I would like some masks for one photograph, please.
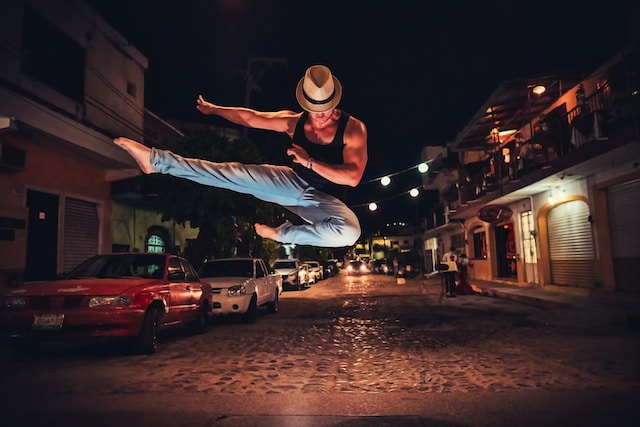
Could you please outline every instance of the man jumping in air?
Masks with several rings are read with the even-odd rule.
[[[288,111],[264,112],[242,107],[229,107],[217,105],[198,97],[196,108],[205,115],[217,115],[241,126],[285,133],[293,140],[287,151],[292,160],[291,166],[226,162],[220,163],[180,156],[170,151],[151,148],[130,139],[122,137],[114,139],[114,143],[124,149],[135,159],[144,174],[161,173],[183,178],[206,185],[252,195],[261,200],[278,204],[301,217],[307,223],[296,226],[288,221],[276,227],[255,223],[257,235],[280,242],[323,247],[343,247],[353,245],[360,236],[361,228],[355,213],[341,200],[346,187],[354,187],[359,184],[367,163],[367,131],[363,122],[337,108],[342,96],[342,85],[326,66],[315,65],[308,68],[296,87],[296,98],[304,112]]]

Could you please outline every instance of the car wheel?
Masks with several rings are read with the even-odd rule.
[[[247,310],[243,315],[242,319],[244,323],[255,323],[255,322],[257,318],[257,298],[255,294],[254,294],[251,299],[249,306]]]
[[[15,356],[20,357],[31,357],[37,354],[39,346],[39,342],[38,340],[22,338],[23,339],[14,339],[12,342],[12,349]]]
[[[207,307],[204,303],[199,309],[196,318],[190,325],[191,329],[194,334],[202,334],[205,332],[208,319],[208,312]]]
[[[156,352],[158,347],[158,339],[161,322],[161,311],[156,307],[150,307],[145,314],[141,331],[136,343],[136,352],[139,354],[152,354]]]
[[[275,295],[273,301],[268,302],[267,305],[267,309],[269,313],[277,313],[279,309],[279,298],[278,289],[275,289],[274,294],[275,292]]]

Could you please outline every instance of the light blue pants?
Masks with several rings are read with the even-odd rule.
[[[298,176],[290,167],[271,165],[243,164],[236,162],[217,163],[199,159],[185,158],[169,151],[152,148],[150,160],[154,172],[187,179],[204,185],[231,190],[240,193],[249,194],[261,200],[278,204],[302,218],[308,224],[294,225],[288,221],[280,228],[276,240],[280,242],[321,247],[343,247],[353,245],[360,236],[361,230],[357,216],[339,199],[316,189]]]

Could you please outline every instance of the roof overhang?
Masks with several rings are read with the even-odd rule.
[[[503,134],[513,133],[530,123],[559,98],[564,92],[577,84],[581,80],[579,75],[570,76],[547,75],[542,76],[518,79],[503,82],[494,91],[488,99],[468,123],[448,145],[451,151],[455,152],[470,151],[486,151],[494,147],[496,142],[492,137],[492,132],[499,132]],[[538,89],[544,88],[543,93]]]

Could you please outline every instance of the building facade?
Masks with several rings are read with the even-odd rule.
[[[177,238],[186,239],[173,223],[162,223],[158,216],[127,204],[120,204],[113,208],[111,183],[140,174],[137,166],[130,156],[112,142],[113,137],[124,135],[141,141],[176,132],[144,108],[144,74],[148,66],[146,57],[82,1],[12,0],[4,3],[0,19],[0,254],[0,288],[30,281],[52,279],[93,254],[110,252],[115,249],[143,249],[154,229],[163,231],[170,243]]]
[[[425,178],[424,186],[439,189],[444,210],[442,222],[424,233],[425,250],[432,252],[435,259],[451,246],[470,257],[469,280],[501,280],[521,286],[539,286],[546,289],[586,295],[611,292],[640,294],[640,287],[634,267],[640,263],[640,224],[634,217],[640,208],[640,95],[640,58],[636,44],[631,44],[600,67],[578,76],[557,75],[510,81],[500,85],[471,120],[447,146],[449,154],[457,157],[458,168]],[[425,149],[423,160],[432,160]]]

